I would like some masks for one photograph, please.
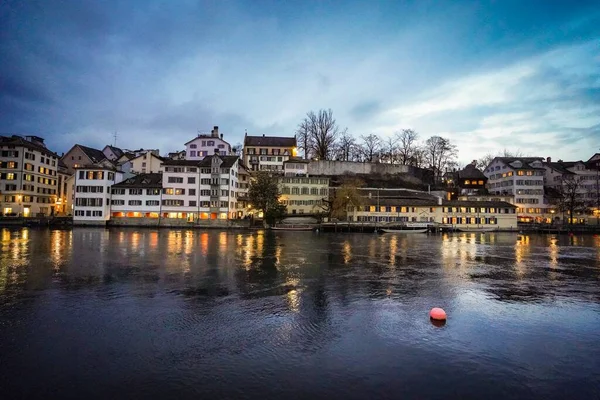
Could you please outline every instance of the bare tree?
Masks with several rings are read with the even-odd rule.
[[[398,141],[398,153],[399,163],[405,165],[409,164],[411,159],[414,158],[418,148],[418,133],[413,130],[409,129],[403,129],[402,131],[395,133]]]
[[[296,132],[296,136],[298,145],[298,149],[303,152],[304,159],[309,159],[314,146],[313,139],[311,134],[310,125],[306,118],[297,126]]]
[[[337,159],[343,161],[351,161],[353,153],[356,146],[355,139],[348,132],[346,128],[344,131],[342,131],[338,138],[336,151],[337,153]]]
[[[426,158],[425,147],[421,145],[419,145],[415,147],[412,155],[408,160],[407,164],[418,168],[425,168],[426,166]]]
[[[512,158],[523,157],[524,155],[520,150],[512,151],[505,148],[502,152],[495,155],[492,153],[488,153],[482,157],[477,161],[476,168],[483,170],[492,162],[494,158],[499,157],[507,157]]]
[[[362,152],[364,157],[364,161],[369,162],[373,162],[377,160],[381,147],[381,140],[378,136],[373,134],[370,134],[365,136],[365,135],[361,136],[362,143],[361,144]]]
[[[233,146],[232,147],[232,152],[233,154],[241,157],[242,155],[243,145],[240,143],[238,143]]]
[[[444,170],[450,162],[454,161],[457,155],[457,150],[455,145],[451,144],[448,139],[438,136],[431,136],[425,143],[425,154],[428,163],[438,181],[440,180]]]
[[[318,159],[325,160],[329,159],[333,154],[335,141],[339,131],[336,121],[333,117],[333,114],[331,109],[326,110],[322,109],[316,113],[312,111],[308,112],[306,116],[299,126],[305,125],[312,144],[312,155]]]
[[[573,224],[575,218],[574,216],[575,212],[583,212],[587,209],[584,197],[581,192],[583,182],[580,177],[569,174],[564,174],[561,179],[561,185],[557,187],[558,193],[556,200],[556,204],[561,212],[567,212],[570,218],[570,224]]]
[[[396,164],[398,157],[398,140],[394,137],[390,136],[385,140],[384,140],[381,146],[382,150],[382,159],[386,162],[392,164]]]

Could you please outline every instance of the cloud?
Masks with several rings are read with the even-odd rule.
[[[231,142],[239,142],[245,133],[291,135],[307,111],[331,107],[339,124],[357,136],[372,132],[387,136],[402,128],[415,128],[424,138],[434,134],[446,135],[459,145],[461,159],[468,160],[493,150],[521,146],[524,152],[538,151],[562,158],[581,158],[598,142],[599,64],[594,38],[600,33],[599,13],[592,1],[566,5],[511,2],[436,5],[426,2],[383,4],[377,7],[349,1],[342,9],[331,4],[197,1],[65,2],[58,6],[35,0],[27,2],[3,2],[0,6],[0,131],[42,135],[54,150],[65,151],[76,142],[99,147],[111,141],[113,131],[119,133],[119,146],[157,148],[164,152],[180,149],[198,130],[207,131],[217,124]]]

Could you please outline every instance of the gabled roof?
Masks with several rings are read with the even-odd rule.
[[[20,136],[16,135],[10,136],[0,136],[0,145],[4,145],[21,146],[33,150],[41,152],[43,154],[53,156],[57,158],[61,158],[57,154],[51,151],[44,146],[36,143],[31,142]]]
[[[106,157],[102,151],[93,148],[78,144],[76,144],[94,164],[101,161],[106,158]]]
[[[461,207],[472,207],[476,208],[481,207],[507,208],[518,208],[517,206],[507,202],[503,201],[484,201],[455,200],[451,201],[443,201],[442,206]]]
[[[487,177],[477,168],[472,164],[469,164],[463,169],[457,172],[459,180],[460,179],[468,179],[483,180],[487,180]]]
[[[568,168],[566,164],[572,164],[571,167],[575,164],[574,163],[554,162],[547,162],[543,164],[549,167],[562,174],[575,174],[567,169]]]
[[[126,188],[134,188],[138,187],[149,188],[162,188],[162,173],[142,173],[130,178],[123,181],[117,184],[113,185],[113,187]]]
[[[116,147],[114,146],[109,145],[105,146],[107,147],[114,153],[117,158],[117,159],[121,157],[124,153],[122,149]]]
[[[254,146],[277,147],[296,147],[296,137],[286,137],[268,136],[262,135],[264,136],[246,136],[244,140],[244,146]]]
[[[133,157],[129,159],[132,160],[133,160],[144,156],[148,154],[152,157],[154,157],[162,161],[168,160],[167,159],[149,151],[150,152],[143,153],[136,157],[135,154],[132,154]]]
[[[540,157],[496,157],[495,159],[501,160],[504,164],[509,165],[516,161],[520,161],[523,165],[520,169],[542,169],[545,167],[535,167],[530,164],[536,161],[544,162],[544,158]]]

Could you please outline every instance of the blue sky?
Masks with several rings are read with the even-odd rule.
[[[492,1],[484,2],[416,1],[362,2],[340,1],[101,1],[7,1],[0,3],[0,133],[33,133],[45,137],[49,146],[60,154],[76,143],[99,147],[112,142],[112,132],[118,131],[118,145],[130,148],[160,148],[163,153],[179,149],[200,130],[208,132],[216,124],[232,144],[242,141],[244,130],[251,134],[291,135],[307,111],[331,107],[340,125],[356,136],[373,133],[386,137],[403,128],[414,128],[424,139],[432,135],[446,136],[459,146],[459,159],[464,163],[492,151],[519,150],[527,155],[569,159],[587,159],[600,148],[600,7],[597,1]]]

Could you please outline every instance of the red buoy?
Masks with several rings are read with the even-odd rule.
[[[430,312],[430,318],[436,320],[445,321],[447,318],[446,312],[441,308],[439,308],[435,307],[437,308],[432,308]]]

